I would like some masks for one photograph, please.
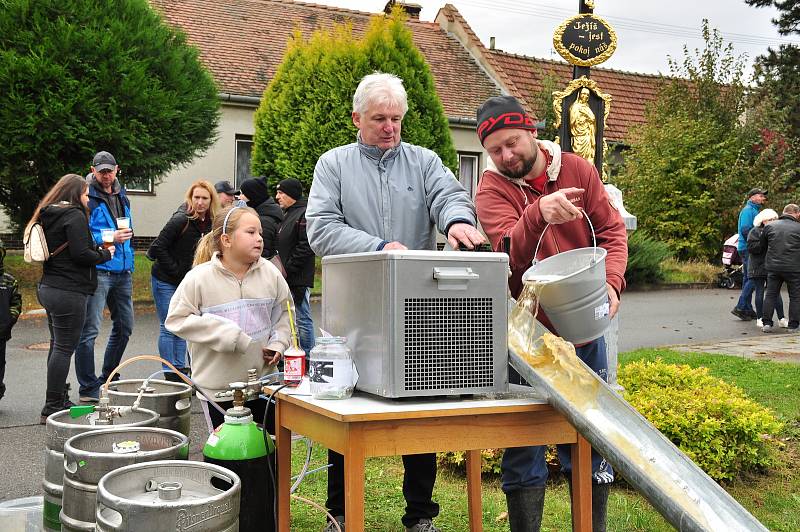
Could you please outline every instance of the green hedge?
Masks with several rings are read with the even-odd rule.
[[[743,472],[763,470],[774,463],[775,452],[781,444],[776,437],[782,426],[770,410],[750,400],[742,390],[710,375],[707,367],[693,368],[686,365],[671,365],[659,359],[652,362],[644,361],[632,362],[619,370],[618,381],[625,389],[623,397],[710,476],[717,480],[733,479]]]
[[[625,276],[628,287],[643,284],[655,284],[663,282],[667,276],[662,264],[667,260],[672,257],[672,253],[666,243],[652,238],[646,231],[638,230],[631,233],[628,239],[628,261]]]
[[[783,444],[776,437],[783,427],[770,410],[749,399],[741,389],[710,375],[707,367],[693,368],[686,365],[667,364],[658,360],[630,362],[619,370],[618,381],[625,389],[624,398],[710,476],[717,480],[727,480],[735,478],[742,473],[762,471],[774,464],[776,452]],[[482,451],[482,473],[500,474],[503,449],[487,449]],[[465,452],[447,452],[438,454],[439,464],[460,471],[465,469]],[[557,458],[554,447],[549,447],[546,459],[551,468],[557,467]]]

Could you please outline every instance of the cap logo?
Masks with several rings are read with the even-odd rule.
[[[535,127],[533,120],[526,114],[518,112],[507,112],[495,117],[489,117],[480,124],[477,131],[480,138],[482,139],[492,131],[499,127],[504,127],[525,126],[531,128]]]

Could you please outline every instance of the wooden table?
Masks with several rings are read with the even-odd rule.
[[[291,432],[304,435],[344,456],[345,470],[345,504],[347,532],[362,532],[364,528],[364,475],[365,459],[369,457],[467,450],[467,487],[470,530],[476,532],[482,531],[480,449],[552,444],[572,444],[573,516],[574,530],[591,532],[591,467],[590,446],[563,417],[544,401],[532,395],[505,399],[456,399],[392,400],[358,392],[349,400],[316,400],[288,389],[277,392],[276,412],[278,508],[279,532],[290,532]]]

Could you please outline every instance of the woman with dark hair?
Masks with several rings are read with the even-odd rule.
[[[155,259],[151,272],[151,287],[160,324],[158,344],[160,357],[171,363],[183,373],[188,374],[188,365],[186,359],[186,342],[166,329],[164,325],[171,299],[177,287],[191,268],[196,247],[199,240],[211,230],[212,221],[220,208],[218,196],[213,185],[209,181],[200,180],[192,184],[187,190],[184,202],[165,225],[149,250],[149,255]],[[166,379],[179,382],[179,377],[164,365]]]
[[[255,177],[244,180],[240,186],[240,199],[246,201],[248,206],[256,211],[261,222],[264,245],[262,253],[263,258],[270,259],[277,254],[277,240],[278,230],[284,218],[282,209],[269,194],[266,177]]]
[[[115,249],[113,245],[105,248],[96,245],[88,227],[88,184],[81,176],[70,174],[64,176],[54,185],[37,206],[26,229],[26,235],[37,220],[43,228],[48,248],[51,252],[50,257],[43,265],[42,276],[37,292],[38,299],[46,311],[49,331],[51,336],[47,362],[47,383],[45,404],[41,412],[40,424],[45,424],[48,416],[73,405],[69,400],[66,380],[69,372],[71,357],[78,343],[85,319],[87,300],[97,287],[96,265],[111,260]]]

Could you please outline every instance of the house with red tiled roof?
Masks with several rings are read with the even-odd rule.
[[[206,179],[212,182],[225,179],[238,183],[250,176],[250,154],[253,132],[253,116],[264,90],[281,63],[288,39],[296,28],[308,36],[316,29],[347,21],[351,22],[355,36],[363,34],[373,13],[285,0],[150,0],[154,8],[161,13],[167,23],[181,29],[187,36],[189,42],[198,48],[201,60],[218,83],[222,105],[222,113],[217,140],[207,153],[189,165],[171,173],[158,185],[138,194],[132,199],[133,216],[137,221],[137,234],[156,235],[174,209],[175,198],[183,197],[185,190],[196,179]],[[436,23],[420,21],[416,11],[407,22],[415,43],[430,65],[445,112],[449,119],[454,143],[459,154],[461,179],[468,188],[473,188],[482,165],[482,148],[475,134],[475,110],[486,98],[503,93],[502,85],[486,72],[454,36],[450,35]]]
[[[535,95],[542,90],[542,81],[548,75],[558,79],[563,88],[572,78],[572,65],[565,62],[542,59],[507,53],[484,45],[452,4],[446,4],[438,13],[435,21],[450,34],[456,37],[479,63],[493,75],[507,92],[525,102],[525,106],[534,116],[541,115],[543,110],[533,108],[531,103],[536,101]],[[605,130],[605,137],[609,143],[624,144],[629,137],[631,127],[644,123],[646,106],[655,100],[664,77],[593,67],[590,74],[602,91],[611,95],[612,104]]]
[[[219,86],[222,111],[216,142],[206,153],[188,165],[172,172],[157,186],[144,182],[141,190],[133,191],[132,207],[138,236],[156,236],[190,183],[198,179],[238,183],[250,176],[250,158],[253,132],[253,116],[263,93],[282,60],[289,37],[296,28],[308,35],[317,29],[348,21],[356,35],[362,34],[375,14],[290,0],[149,0],[167,23],[182,30],[190,43],[198,48],[202,62],[209,69]],[[487,97],[500,94],[511,94],[519,98],[534,116],[539,111],[528,104],[539,89],[543,73],[553,73],[566,83],[571,77],[571,67],[565,63],[518,56],[485,47],[453,5],[444,4],[433,23],[419,20],[419,10],[407,5],[410,17],[407,23],[416,44],[430,65],[459,157],[459,178],[468,190],[474,191],[480,173],[486,164],[486,156],[475,134],[475,110]],[[610,93],[614,99],[606,136],[611,142],[624,142],[630,126],[642,122],[644,105],[654,97],[659,78],[594,68],[591,73],[604,91]]]

